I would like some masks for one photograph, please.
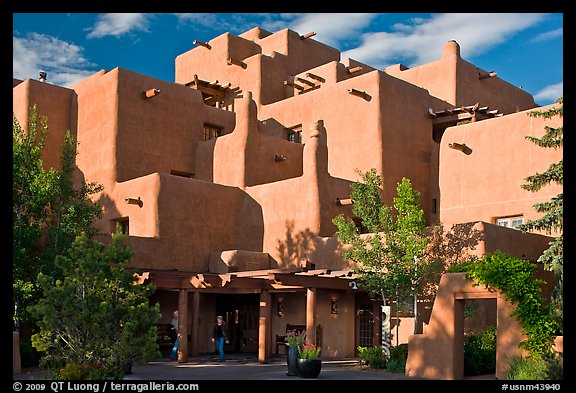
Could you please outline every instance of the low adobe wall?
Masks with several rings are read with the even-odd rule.
[[[513,355],[525,355],[524,351],[518,350],[518,344],[525,339],[521,331],[521,327],[515,318],[510,315],[516,306],[509,303],[501,293],[497,291],[490,292],[484,285],[473,286],[473,281],[465,278],[466,273],[447,273],[442,276],[432,311],[430,321],[425,334],[411,335],[408,340],[409,347],[406,368],[406,375],[423,378],[455,380],[464,378],[464,299],[486,299],[495,298],[497,302],[496,378],[501,379],[505,377],[507,369],[508,358]]]

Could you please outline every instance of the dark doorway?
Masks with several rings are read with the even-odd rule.
[[[484,379],[494,379],[496,371],[496,337],[497,315],[497,300],[494,298],[473,298],[461,300],[463,303],[463,319],[462,324],[463,328],[464,376],[466,378],[474,377]]]
[[[355,335],[355,353],[358,354],[358,347],[371,347],[381,345],[381,325],[382,311],[379,303],[374,301],[366,296],[365,298],[363,297],[357,297],[356,302]]]
[[[225,345],[225,352],[232,353],[257,353],[258,349],[259,309],[259,294],[217,294],[216,305],[217,315],[222,315],[226,324],[229,343]]]

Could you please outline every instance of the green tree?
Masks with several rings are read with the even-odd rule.
[[[65,134],[61,148],[60,170],[45,167],[41,157],[48,134],[48,122],[46,117],[38,115],[37,109],[35,105],[29,110],[28,130],[24,131],[13,114],[13,267],[14,321],[17,327],[22,324],[29,326],[29,316],[26,310],[27,305],[36,303],[39,293],[34,281],[39,271],[58,278],[54,263],[56,255],[64,254],[71,245],[76,235],[84,232],[90,235],[94,234],[93,220],[101,215],[101,204],[90,200],[89,196],[102,190],[100,184],[75,181],[75,171],[76,143],[69,130]]]
[[[546,202],[538,203],[533,206],[537,212],[543,215],[539,218],[528,221],[517,228],[523,231],[530,231],[535,230],[544,231],[548,234],[559,233],[549,244],[549,248],[539,257],[538,262],[543,263],[545,268],[555,274],[557,281],[552,294],[553,315],[559,326],[559,330],[563,331],[563,193],[561,192]],[[531,175],[526,178],[527,183],[520,186],[533,193],[552,183],[563,185],[563,159],[551,164],[545,171]],[[528,140],[543,148],[563,149],[563,126],[557,127],[545,126],[545,134],[539,138],[531,136],[525,136]],[[563,118],[563,99],[561,98],[557,101],[558,105],[544,111],[537,110],[529,112],[528,116],[549,119],[557,116]]]
[[[149,297],[155,290],[154,285],[138,285],[135,271],[127,266],[133,251],[123,243],[124,236],[118,228],[109,245],[92,240],[83,234],[77,237],[66,256],[58,255],[56,262],[64,278],[55,280],[42,272],[38,276],[38,282],[43,291],[44,296],[36,305],[30,306],[30,311],[38,320],[40,331],[32,337],[35,348],[47,354],[43,360],[47,368],[51,369],[55,379],[81,378],[86,379],[109,377],[122,378],[128,365],[148,360],[159,355],[156,339],[156,324],[160,316],[159,304],[150,305]]]
[[[37,117],[36,107],[32,107],[30,111],[27,133],[23,130],[15,116],[13,116],[13,268],[13,276],[14,322],[17,328],[25,319],[25,307],[32,302],[36,295],[35,291],[34,280],[41,267],[41,257],[42,249],[39,243],[43,231],[50,219],[50,201],[54,199],[57,192],[58,174],[54,169],[44,170],[41,153],[44,146],[48,131],[46,119]]]
[[[427,284],[427,279],[437,272],[440,266],[436,260],[425,258],[424,251],[427,245],[426,228],[423,211],[419,206],[419,193],[413,189],[409,179],[403,178],[397,186],[397,196],[394,200],[393,209],[382,202],[380,195],[382,180],[374,168],[367,172],[360,174],[363,181],[352,183],[351,198],[353,202],[353,214],[360,218],[368,233],[360,234],[352,218],[340,214],[332,220],[337,228],[336,235],[341,242],[350,246],[343,253],[344,258],[354,261],[358,266],[357,271],[359,284],[365,287],[371,295],[381,294],[386,302],[386,297],[396,299],[397,311],[401,302],[412,297],[416,304],[417,296]],[[414,307],[414,316],[418,314]]]

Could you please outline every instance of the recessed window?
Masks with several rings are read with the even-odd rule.
[[[170,174],[176,176],[184,177],[188,178],[192,178],[193,176],[193,174],[189,172],[173,170],[171,170]]]
[[[111,229],[112,233],[116,233],[116,228],[118,224],[123,235],[129,235],[129,219],[128,217],[125,217],[114,220],[111,221]]]
[[[524,223],[524,221],[523,216],[519,215],[521,216],[513,216],[497,218],[496,220],[496,224],[500,226],[511,228],[516,228],[520,225]]]
[[[203,140],[206,141],[213,139],[215,139],[222,135],[222,133],[223,129],[220,127],[204,124],[203,133]]]
[[[287,129],[287,140],[294,143],[302,143],[302,125],[300,124],[298,125]]]

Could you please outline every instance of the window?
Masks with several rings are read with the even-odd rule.
[[[116,232],[116,228],[117,224],[120,225],[121,232],[125,235],[129,235],[129,218],[127,217],[123,217],[125,218],[121,218],[114,220],[111,221],[111,230],[114,234]]]
[[[298,125],[287,129],[287,140],[294,143],[302,143],[302,125],[300,124]]]
[[[213,139],[215,139],[222,135],[222,128],[220,127],[204,124],[203,133],[203,140],[206,141]]]
[[[359,304],[357,311],[357,318],[358,340],[358,345],[365,347],[370,347],[374,346],[374,315],[373,304]]]
[[[192,173],[183,171],[171,170],[170,174],[176,176],[184,177],[188,178],[192,178],[194,176]]]
[[[500,226],[511,228],[515,228],[524,223],[523,216],[519,215],[521,216],[513,216],[497,218],[496,220],[496,224]]]

